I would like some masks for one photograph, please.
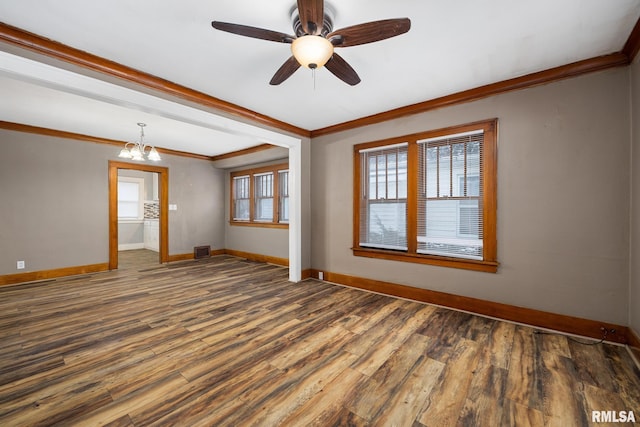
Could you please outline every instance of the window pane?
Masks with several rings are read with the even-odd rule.
[[[249,199],[240,199],[235,201],[235,212],[234,219],[239,220],[249,220],[250,212]]]
[[[282,197],[280,200],[280,222],[287,223],[289,222],[289,198],[287,197]]]
[[[139,197],[139,184],[135,182],[118,181],[118,200],[125,201],[138,201]]]
[[[480,196],[480,182],[479,178],[480,174],[481,157],[480,148],[480,142],[474,141],[467,144],[468,157],[467,162],[468,188],[467,196]]]
[[[118,181],[118,199],[117,214],[119,219],[140,219],[143,217],[142,204],[140,197],[142,190],[142,188],[139,182],[122,181]]]
[[[460,201],[459,208],[459,213],[460,217],[458,235],[461,236],[466,236],[478,239],[481,238],[481,229],[479,211],[479,200],[466,200]]]
[[[289,181],[288,183],[289,175],[289,171],[278,171],[279,193],[279,222],[285,223],[289,222]]]
[[[394,199],[397,197],[397,193],[398,175],[395,173],[390,173],[388,176],[388,180],[387,195],[389,199]],[[388,167],[390,171],[395,171],[397,168],[397,155],[394,153],[392,153],[387,156]]]
[[[139,216],[139,212],[138,207],[139,203],[136,201],[118,201],[118,218],[133,218],[137,219]]]
[[[434,197],[438,197],[438,152],[438,147],[431,147],[426,149],[427,160],[425,165],[426,171],[425,183],[426,189],[426,196],[430,198]]]
[[[417,247],[419,253],[476,259],[483,259],[483,242],[480,175],[481,171],[481,146],[483,139],[482,132],[419,142],[418,201]]]
[[[260,221],[272,221],[273,217],[273,198],[259,198],[261,199],[256,199],[256,203],[255,208],[256,209],[255,216],[255,220]]]
[[[408,178],[407,174],[408,156],[406,149],[401,151],[398,155],[397,177],[398,181],[398,199],[407,199],[407,184]]]
[[[478,201],[442,200],[428,201],[426,206],[425,225],[421,227],[422,231],[418,236],[418,252],[430,254],[477,259],[482,259],[482,248],[483,244],[480,232],[478,213]]]
[[[452,162],[454,183],[458,183],[462,180],[462,186],[458,185],[453,185],[453,197],[465,197],[466,176],[467,172],[465,161],[466,159],[466,143],[458,143],[452,145],[452,156],[453,154]]]
[[[360,209],[361,222],[360,220],[360,245],[378,248],[407,250],[406,200],[407,190],[407,149],[406,145],[391,148],[369,151],[361,153],[362,165],[365,170],[362,175],[367,181],[361,184],[364,195]]]
[[[438,176],[439,182],[439,193],[438,197],[447,197],[451,196],[450,189],[451,185],[451,181],[450,177],[451,169],[450,164],[451,156],[450,158],[451,151],[449,146],[440,146],[439,149],[439,154],[438,156],[439,160],[438,164],[439,172]]]
[[[377,199],[376,182],[377,184],[376,175],[376,156],[370,156],[368,159],[367,178],[368,176],[368,195],[369,199]]]
[[[273,193],[273,173],[269,171],[269,173],[254,175],[255,212],[255,216],[254,220],[259,221],[273,221],[274,218],[273,213],[274,204]]]
[[[407,245],[406,234],[406,203],[375,203],[369,205],[367,216],[367,231],[361,244],[365,246],[377,247],[393,249],[406,249]]]
[[[234,205],[233,219],[246,221],[250,219],[250,199],[249,176],[233,177]]]

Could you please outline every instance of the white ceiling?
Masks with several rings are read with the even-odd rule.
[[[380,19],[410,17],[413,28],[406,34],[380,42],[337,50],[359,74],[363,82],[354,87],[348,86],[324,69],[317,70],[314,81],[310,70],[302,68],[280,86],[269,86],[272,75],[290,55],[290,45],[248,38],[213,30],[212,19],[258,27],[292,34],[290,16],[295,0],[183,0],[179,1],[161,0],[0,0],[0,18],[2,22],[210,95],[304,129],[318,129],[446,95],[621,50],[640,15],[640,0],[449,0],[353,0],[330,3],[335,12],[334,29]],[[159,146],[209,155],[241,149],[269,141],[249,128],[191,107],[173,105],[169,102],[80,75],[74,75],[4,53],[0,58],[0,119],[115,139],[134,139],[138,134],[137,122],[147,122],[147,137]]]

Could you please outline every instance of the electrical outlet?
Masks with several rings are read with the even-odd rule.
[[[22,261],[17,261],[17,269],[24,269],[26,268],[25,263],[25,261],[21,260]]]
[[[324,274],[321,270],[319,273],[318,271],[318,276],[319,280],[324,280]]]

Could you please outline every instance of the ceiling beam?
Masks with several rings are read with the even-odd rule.
[[[310,137],[309,131],[282,121],[267,116],[234,104],[155,76],[61,43],[0,22],[0,41],[84,68],[121,79],[148,88],[227,113],[238,118],[247,119],[254,123],[292,133],[299,136]]]
[[[244,149],[222,154],[210,157],[211,161],[217,161],[249,154],[266,150],[279,147],[271,144],[266,143],[257,146],[251,147]]]
[[[637,54],[640,49],[640,19],[639,19],[633,29],[622,50],[622,53],[626,55],[629,59],[629,63],[633,62]]]

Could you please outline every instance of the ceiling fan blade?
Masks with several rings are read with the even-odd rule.
[[[324,20],[324,0],[297,0],[298,10],[301,25],[306,34],[315,35],[320,34],[323,28]]]
[[[334,52],[331,58],[325,65],[326,68],[337,77],[346,83],[352,86],[357,85],[361,80],[358,75],[352,67],[340,56]]]
[[[213,21],[212,25],[215,29],[243,36],[277,42],[286,43],[292,43],[295,37],[284,33],[248,26],[236,24],[217,21]]]
[[[327,38],[337,47],[349,47],[379,41],[400,35],[409,31],[411,26],[411,22],[409,18],[400,18],[396,19],[390,19],[370,22],[339,29],[327,35]]]
[[[300,66],[299,62],[292,55],[276,72],[270,81],[270,85],[279,85],[291,76]]]

